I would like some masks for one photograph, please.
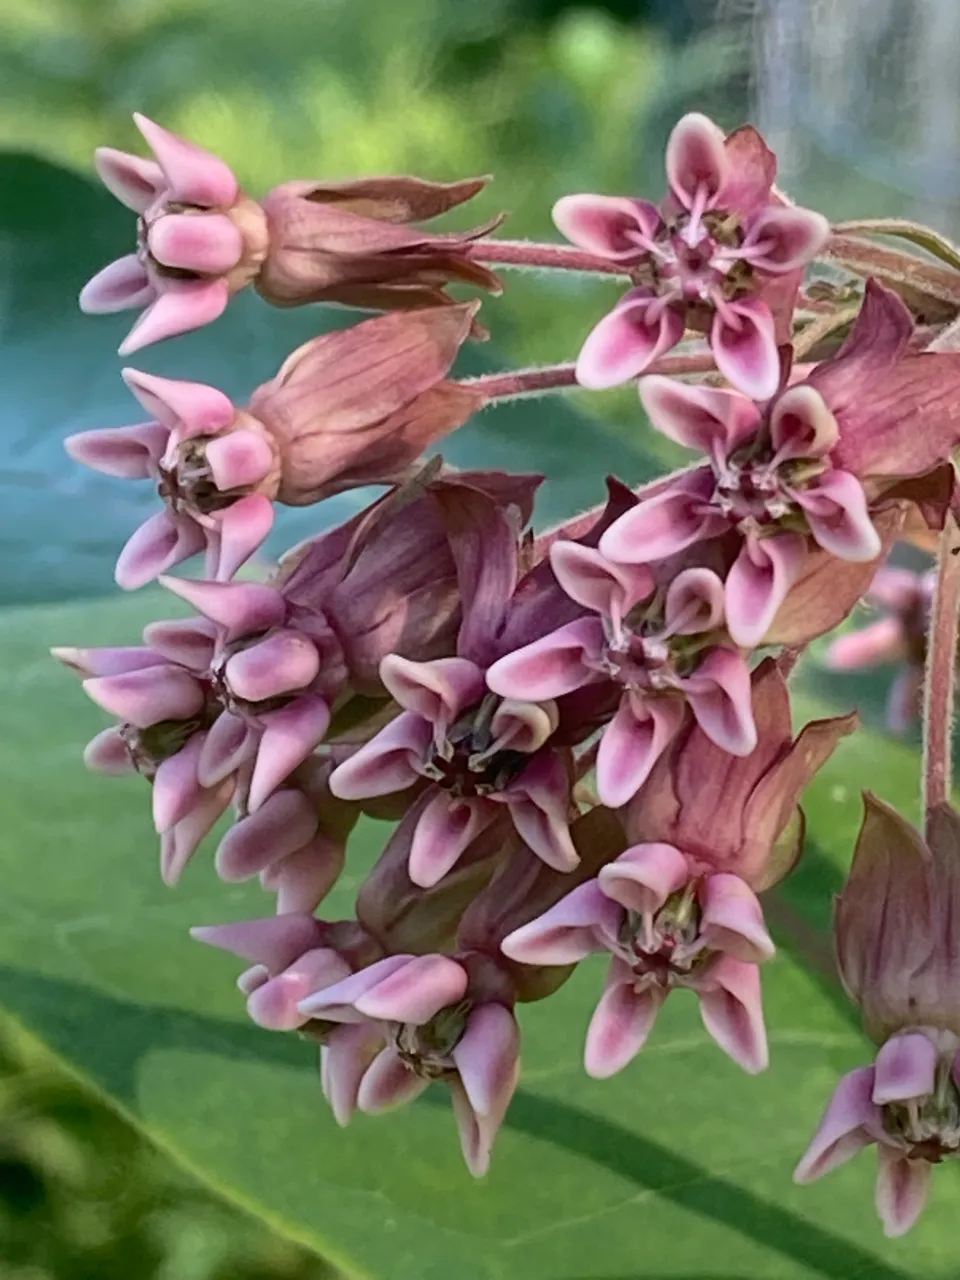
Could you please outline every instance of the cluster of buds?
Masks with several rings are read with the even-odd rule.
[[[874,575],[897,538],[953,520],[953,454],[960,440],[960,354],[921,349],[915,316],[889,279],[805,288],[804,269],[838,239],[823,216],[791,205],[775,186],[776,157],[749,126],[726,136],[702,115],[684,117],[667,145],[668,196],[658,205],[627,197],[568,196],[554,217],[575,248],[494,239],[496,225],[437,236],[414,227],[478,194],[482,180],[441,185],[408,178],[288,183],[255,202],[221,161],[138,116],[156,161],[103,150],[96,161],[105,183],[139,215],[138,251],[101,271],[81,295],[86,311],[146,306],[122,353],[211,321],[249,283],[271,304],[337,303],[383,313],[304,345],[239,407],[217,388],[124,371],[150,422],[71,437],[66,447],[82,463],[117,476],[153,480],[163,505],[121,551],[116,581],[127,590],[155,580],[195,608],[195,619],[151,623],[140,646],[56,651],[115,722],[88,745],[87,764],[104,773],[136,771],[151,784],[163,879],[173,884],[220,817],[232,808],[234,821],[214,855],[223,881],[259,878],[277,913],[194,932],[250,964],[238,981],[254,1022],[319,1042],[322,1086],[338,1123],[411,1100],[436,1079],[448,1086],[468,1168],[482,1175],[520,1075],[520,1006],[550,997],[588,954],[609,953],[610,968],[586,1037],[585,1066],[597,1078],[623,1070],[642,1048],[670,991],[693,990],[708,1034],[747,1073],[768,1065],[760,968],[775,953],[760,897],[790,873],[803,852],[802,791],[856,721],[847,715],[794,727],[787,680],[800,652],[892,579]],[[876,1066],[845,1081],[799,1174],[812,1178],[868,1140],[882,1144],[882,1214],[898,1230],[919,1210],[925,1162],[960,1149],[959,1022],[937,947],[949,947],[957,822],[941,805],[927,846],[892,813],[873,801],[838,918],[843,979],[882,1048]],[[596,389],[634,378],[652,427],[701,457],[637,491],[609,478],[606,501],[555,529],[531,531],[538,476],[452,469],[423,452],[495,401],[579,384]],[[622,275],[633,287],[587,338],[576,364],[464,380],[451,373],[462,344],[479,336],[478,301],[455,301],[448,284],[498,289],[497,263]],[[368,508],[292,549],[265,577],[237,576],[273,528],[275,503],[304,506],[371,482],[385,490]],[[316,914],[345,867],[352,830],[364,814],[397,822],[384,851],[359,887],[353,919],[325,920]],[[200,581],[167,575],[198,551],[207,555]],[[843,643],[880,654],[894,628],[878,643],[862,634]]]

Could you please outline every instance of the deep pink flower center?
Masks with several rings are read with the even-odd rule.
[[[743,234],[737,216],[723,211],[713,211],[694,219],[690,212],[682,211],[661,225],[632,274],[636,286],[650,288],[665,301],[709,305],[729,300],[750,291],[753,273],[748,262],[737,256],[743,241]]]
[[[440,746],[432,744],[420,769],[424,775],[455,796],[465,798],[482,796],[501,791],[521,772],[530,759],[529,753],[509,748],[497,749],[491,722],[501,700],[490,694],[481,703],[465,712],[448,730]]]
[[[709,509],[724,515],[734,527],[744,522],[763,525],[793,523],[798,529],[803,527],[804,517],[796,494],[814,485],[830,464],[823,458],[789,458],[778,462],[771,447],[763,444],[761,435],[758,440],[736,451],[727,458],[714,457],[712,463],[715,479],[714,493],[708,504]]]
[[[670,896],[658,911],[645,913],[625,911],[618,938],[620,958],[626,961],[636,975],[638,987],[656,985],[666,988],[686,984],[709,963],[712,957],[700,935],[701,915],[695,892],[696,884],[692,882],[682,890]]]

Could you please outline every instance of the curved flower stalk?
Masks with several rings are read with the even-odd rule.
[[[666,165],[670,193],[659,207],[640,199],[594,195],[570,195],[557,202],[553,214],[557,227],[573,244],[629,269],[635,286],[589,335],[577,361],[577,378],[586,388],[601,389],[633,379],[680,342],[688,328],[706,333],[718,368],[733,385],[755,400],[766,400],[776,392],[779,381],[778,343],[790,338],[790,321],[804,266],[825,246],[830,228],[823,215],[787,204],[773,191],[777,160],[756,131],[746,126],[727,136],[704,115],[690,113],[676,125],[667,144]]]
[[[810,723],[794,741],[786,685],[773,660],[765,660],[752,676],[753,715],[758,735],[754,752],[742,758],[730,757],[694,724],[674,739],[623,816],[629,848],[544,913],[506,936],[501,947],[507,956],[526,965],[572,965],[595,951],[612,955],[605,989],[588,1029],[585,1062],[588,1073],[601,1078],[618,1072],[636,1056],[648,1037],[663,1002],[674,988],[689,988],[697,993],[704,1025],[719,1046],[748,1073],[763,1070],[768,1058],[758,967],[775,953],[756,893],[782,879],[799,857],[803,829],[796,807],[802,789],[852,725],[850,718]]]
[[[787,386],[768,405],[758,405],[735,391],[685,385],[655,376],[641,383],[641,397],[655,427],[672,439],[706,454],[709,462],[630,510],[603,535],[599,550],[617,564],[644,564],[669,557],[695,544],[737,530],[742,547],[725,581],[726,626],[736,643],[751,648],[763,641],[792,585],[802,573],[808,537],[833,557],[871,567],[884,548],[872,516],[903,493],[919,504],[930,523],[942,522],[951,487],[941,482],[945,459],[960,441],[960,417],[952,406],[960,389],[960,356],[907,353],[912,323],[904,305],[892,294],[871,282],[858,321],[837,357],[818,366],[806,381]],[[909,397],[921,394],[930,414],[928,430],[918,434]]]
[[[863,1015],[864,1029],[879,1047],[874,1065],[849,1072],[838,1084],[810,1147],[795,1171],[796,1182],[813,1181],[854,1156],[863,1146],[878,1145],[876,1207],[887,1235],[900,1236],[914,1224],[925,1205],[932,1165],[960,1155],[960,983],[955,932],[960,904],[960,817],[946,805],[929,815],[927,841],[888,805],[866,792],[865,814],[848,880],[838,900],[835,924],[838,961],[844,987]]]
[[[462,424],[486,402],[481,389],[444,380],[469,331],[476,303],[371,319],[345,331],[320,336],[291,355],[274,378],[256,389],[245,408],[236,408],[227,396],[212,387],[125,370],[123,379],[153,420],[136,426],[87,431],[67,438],[65,448],[77,461],[113,476],[153,480],[165,506],[136,531],[122,551],[114,574],[124,590],[141,586],[205,549],[207,577],[226,582],[262,546],[274,523],[274,502],[303,507],[350,487],[398,482],[415,473],[413,465],[427,447]]]
[[[257,203],[243,194],[232,171],[222,160],[135,112],[134,121],[156,157],[153,161],[109,148],[99,148],[94,156],[98,174],[111,193],[138,215],[137,251],[110,264],[88,282],[80,294],[80,309],[90,314],[145,308],[118,350],[124,356],[155,342],[207,325],[223,314],[231,294],[255,279],[268,248],[267,216]]]

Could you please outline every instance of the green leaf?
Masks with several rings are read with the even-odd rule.
[[[112,568],[121,545],[142,519],[158,508],[151,486],[115,480],[80,468],[62,450],[63,437],[78,430],[136,422],[143,414],[121,380],[116,347],[134,319],[133,313],[91,318],[79,313],[75,299],[85,280],[106,263],[133,248],[135,218],[100,187],[78,175],[26,155],[0,153],[0,437],[5,463],[0,481],[0,553],[4,566],[0,603],[47,601],[112,591]],[[616,471],[626,481],[646,480],[655,470],[643,455],[554,397],[486,412],[448,442],[443,452],[455,464],[545,471],[550,479],[539,518],[551,521],[601,501],[604,470]],[[213,383],[239,401],[274,373],[289,352],[317,333],[354,322],[358,316],[321,308],[276,311],[250,293],[235,299],[220,322],[137,355],[131,363],[150,372]],[[275,552],[346,516],[371,495],[356,492],[307,510],[282,512],[271,547]],[[464,373],[503,367],[484,349],[476,349],[464,360]],[[590,467],[582,466],[586,439],[590,441]]]
[[[461,1167],[453,1120],[441,1086],[395,1116],[357,1118],[346,1132],[336,1129],[320,1096],[312,1045],[249,1025],[233,981],[240,965],[187,939],[187,926],[264,913],[260,891],[218,884],[203,852],[174,892],[160,885],[144,783],[85,775],[79,759],[82,744],[104,721],[72,681],[43,654],[47,644],[129,642],[147,619],[168,609],[156,592],[111,602],[5,611],[0,617],[0,665],[5,713],[0,759],[4,821],[0,1004],[166,1149],[216,1189],[339,1265],[348,1276],[406,1280],[624,1280],[860,1278],[887,1280],[955,1275],[956,1176],[948,1166],[936,1170],[931,1206],[907,1240],[885,1241],[872,1209],[873,1159],[866,1154],[813,1187],[796,1188],[789,1177],[840,1074],[869,1059],[869,1051],[831,977],[826,924],[859,821],[859,787],[865,783],[912,814],[917,759],[905,749],[864,734],[846,742],[811,789],[806,806],[811,846],[782,898],[772,904],[781,948],[764,977],[773,1066],[756,1079],[740,1073],[707,1041],[691,998],[674,997],[637,1062],[610,1082],[588,1081],[580,1066],[584,1028],[602,982],[602,964],[588,964],[550,1001],[523,1009],[524,1077],[485,1181],[475,1184]],[[328,913],[348,912],[363,868],[383,842],[385,828],[371,822],[362,831]]]

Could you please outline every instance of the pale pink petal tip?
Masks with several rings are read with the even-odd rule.
[[[794,1171],[794,1181],[801,1184],[814,1181],[851,1158],[872,1141],[867,1129],[879,1114],[872,1100],[874,1073],[873,1067],[863,1067],[850,1072],[840,1080],[826,1109],[808,1149]]]
[[[122,550],[115,567],[115,580],[123,590],[134,590],[147,584],[202,550],[206,541],[204,531],[191,520],[174,517],[164,510],[149,518],[131,537]]]
[[[108,147],[99,147],[94,154],[94,164],[101,181],[117,199],[138,214],[143,213],[159,196],[166,183],[160,166],[154,161]]]
[[[118,348],[118,354],[125,356],[154,343],[204,326],[216,320],[225,310],[229,300],[229,291],[226,283],[220,280],[185,280],[175,282],[149,305]]]
[[[932,1167],[929,1161],[909,1159],[885,1145],[878,1147],[878,1164],[875,1203],[887,1237],[894,1238],[904,1235],[914,1226],[927,1202]]]
[[[120,311],[145,307],[156,299],[156,292],[136,254],[129,254],[109,264],[88,281],[81,291],[78,301],[80,310],[86,314],[108,314]]]
[[[576,362],[576,377],[581,386],[594,391],[615,387],[641,375],[650,364],[678,344],[684,334],[684,321],[680,310],[639,293],[628,295],[606,316],[601,320],[587,337]]]
[[[587,1074],[596,1079],[605,1079],[619,1072],[638,1054],[649,1036],[666,993],[661,987],[652,987],[639,991],[635,990],[633,975],[625,965],[613,960],[605,989],[592,1017],[587,1034],[584,1061]]]
[[[756,964],[745,963],[729,955],[721,955],[712,967],[704,984],[699,990],[701,1018],[707,1031],[723,1051],[747,1073],[756,1074],[768,1067],[769,1055],[762,1006],[760,973]]]
[[[181,138],[139,113],[134,113],[134,122],[153,152],[170,188],[169,195],[180,202],[206,207],[228,207],[236,200],[239,190],[237,182],[231,170],[222,160],[196,145]]]
[[[695,209],[697,200],[701,201],[701,211],[718,195],[728,175],[730,166],[725,152],[723,131],[707,117],[699,113],[688,113],[679,121],[670,134],[666,151],[666,167],[669,184],[674,195],[687,210]]]
[[[731,385],[754,401],[767,401],[776,394],[780,382],[781,370],[772,314],[766,304],[758,299],[747,299],[727,304],[715,316],[710,335],[710,346],[719,370]]]

